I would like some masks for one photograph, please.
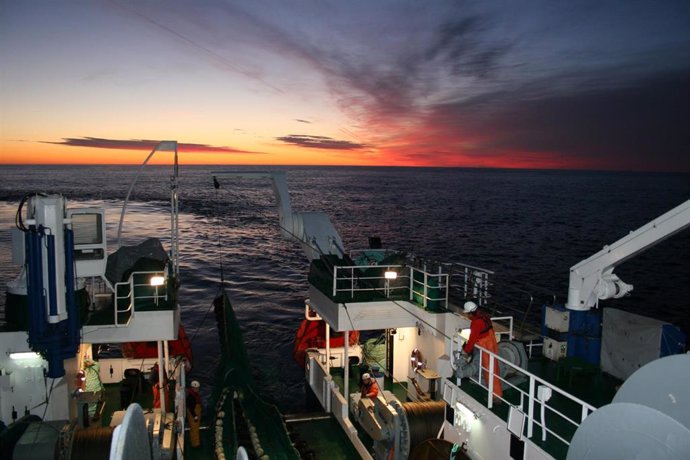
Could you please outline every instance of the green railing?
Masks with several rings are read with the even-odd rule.
[[[148,310],[153,306],[154,308],[162,304],[167,305],[169,299],[168,290],[168,281],[167,270],[159,271],[142,271],[132,272],[127,281],[116,283],[115,290],[114,326],[118,327],[124,327],[128,326],[137,309],[146,306]]]

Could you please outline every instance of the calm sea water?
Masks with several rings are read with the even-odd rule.
[[[536,295],[553,293],[563,303],[567,296],[568,268],[690,197],[690,174],[664,174],[450,169],[289,167],[276,169],[286,170],[294,211],[326,211],[339,231],[348,250],[366,247],[368,236],[380,236],[386,247],[403,249],[443,261],[460,261],[495,271],[499,280],[520,285]],[[303,314],[308,263],[297,244],[280,238],[275,201],[268,181],[225,179],[220,190],[213,189],[211,170],[255,170],[257,168],[181,167],[181,248],[183,285],[180,296],[183,323],[193,339],[195,358],[194,377],[201,379],[209,396],[217,360],[217,334],[210,304],[219,287],[221,259],[224,277],[244,333],[257,384],[265,395],[286,412],[299,411],[303,405],[302,373],[291,357],[293,338]],[[19,270],[11,264],[8,248],[17,205],[25,192],[59,192],[82,205],[108,207],[108,234],[114,238],[122,199],[138,167],[0,167],[0,284],[4,285]],[[690,280],[690,231],[685,231],[618,267],[616,273],[635,288],[630,298],[605,303],[675,323],[690,334],[690,309],[688,303]],[[151,167],[141,178],[133,196],[125,232],[126,242],[134,243],[154,233],[166,236],[170,168]]]

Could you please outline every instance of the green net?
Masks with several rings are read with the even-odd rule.
[[[249,360],[240,329],[227,294],[224,289],[214,301],[214,308],[220,337],[222,362],[218,370],[218,387],[223,389],[217,405],[217,420],[223,420],[223,434],[222,444],[227,458],[234,458],[238,447],[242,446],[257,457],[278,460],[300,459],[300,455],[293,446],[281,414],[277,407],[264,401],[253,389],[254,383],[250,369]]]

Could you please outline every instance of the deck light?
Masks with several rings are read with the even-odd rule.
[[[155,275],[150,278],[150,285],[154,287],[155,287],[154,302],[157,307],[159,303],[158,286],[164,285],[165,281],[164,277],[159,275]]]
[[[463,428],[467,433],[471,432],[474,421],[478,419],[479,417],[477,413],[459,401],[456,401],[455,406],[455,410],[454,425]]]
[[[384,288],[385,292],[385,296],[388,297],[390,294],[390,281],[393,280],[397,279],[397,272],[389,269],[384,272],[385,284]]]
[[[398,279],[397,278],[397,271],[387,270],[384,274],[385,279],[390,280]]]
[[[40,357],[41,356],[37,353],[33,352],[11,352],[13,353],[9,353],[9,355],[10,359],[15,360],[32,359],[36,359]]]
[[[150,285],[153,286],[160,286],[164,285],[165,282],[165,278],[162,276],[152,276],[150,279]]]

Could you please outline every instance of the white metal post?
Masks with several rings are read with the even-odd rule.
[[[163,341],[163,347],[165,366],[165,371],[166,375],[171,376],[170,369],[169,344],[168,340]]]
[[[332,293],[333,297],[335,297],[337,293],[337,282],[338,266],[335,266],[334,269],[333,280]]]
[[[528,422],[527,437],[531,439],[533,432],[533,427],[534,405],[535,381],[534,376],[530,375],[529,389],[528,402]]]
[[[346,414],[349,414],[349,330],[344,331],[344,388],[345,404]]]
[[[427,291],[427,287],[429,284],[429,279],[426,273],[426,264],[424,267],[424,308],[426,311],[426,300],[429,295],[429,292]]]
[[[487,382],[488,390],[488,402],[487,406],[490,410],[493,406],[493,397],[494,375],[494,359],[491,354],[487,352],[489,357],[489,368],[488,377],[489,381]]]
[[[330,369],[331,365],[330,361],[330,326],[328,322],[325,322],[326,328],[326,364],[327,372],[330,376]]]
[[[415,270],[412,266],[410,269],[409,291],[409,299],[411,302],[414,298],[414,276]]]
[[[158,382],[160,390],[160,403],[161,413],[164,417],[166,413],[167,386],[164,378],[166,374],[165,373],[163,365],[163,346],[161,341],[157,341],[157,354],[158,362],[159,382]]]

